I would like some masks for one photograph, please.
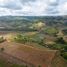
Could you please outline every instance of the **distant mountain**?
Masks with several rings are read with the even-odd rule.
[[[0,29],[18,29],[16,30],[22,29],[20,30],[25,29],[29,29],[30,26],[35,23],[40,22],[44,22],[42,23],[46,24],[46,26],[49,26],[58,27],[56,28],[60,27],[58,28],[64,27],[62,28],[67,27],[67,16],[0,16]]]

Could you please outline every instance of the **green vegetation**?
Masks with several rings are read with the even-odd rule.
[[[41,67],[41,65],[37,66],[40,67]]]
[[[0,39],[0,43],[4,42],[5,40],[1,35]]]
[[[63,56],[67,61],[67,52],[64,52],[60,55]]]
[[[65,39],[64,41],[63,37],[59,37],[58,39],[57,37],[56,43],[65,44],[66,44]]]
[[[46,28],[44,31],[46,34],[52,35],[56,35],[58,33],[58,29],[51,27]]]
[[[11,67],[29,67],[27,65],[23,65],[13,64],[12,65]]]
[[[41,37],[41,36],[37,34],[33,35],[29,35],[20,34],[16,35],[16,37],[14,39],[15,42],[24,43],[24,44],[28,42],[31,42],[34,43],[32,42],[37,43],[41,45],[43,44],[43,37]]]
[[[67,58],[67,42],[65,42],[65,40],[61,37],[59,38],[57,38],[56,42],[55,40],[56,44],[50,45],[48,47],[55,50],[59,50],[61,52],[61,56],[65,58],[66,60]]]
[[[29,39],[29,38],[23,35],[20,34],[18,35],[14,38],[14,41],[21,43],[26,43]]]
[[[28,66],[24,65],[12,64],[3,60],[0,59],[0,67],[26,67]]]
[[[4,48],[0,48],[0,50],[2,53],[5,49]]]

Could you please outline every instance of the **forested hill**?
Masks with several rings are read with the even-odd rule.
[[[43,23],[47,26],[59,27],[62,28],[60,27],[66,28],[67,26],[67,16],[0,16],[0,30],[3,29],[15,29],[19,30],[20,29],[24,29],[24,28],[28,30],[32,28],[30,26],[34,26],[32,25],[39,23],[37,22],[42,22]],[[32,29],[32,30],[33,30],[34,29]]]

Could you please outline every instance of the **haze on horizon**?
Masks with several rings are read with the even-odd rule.
[[[67,15],[67,0],[0,0],[0,16],[12,15],[13,16],[50,16],[63,15]]]

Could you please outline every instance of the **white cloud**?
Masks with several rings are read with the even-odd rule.
[[[46,1],[43,0],[41,3],[41,0],[37,0],[36,2],[29,2],[29,5],[25,6],[28,8],[30,7],[30,11],[29,9],[30,13],[32,13],[32,15],[40,15],[44,13],[48,5],[47,5]],[[26,10],[27,10],[27,9],[26,8]]]
[[[22,7],[22,3],[18,0],[14,1],[16,0],[0,0],[0,7],[4,8],[15,9],[21,9]]]
[[[0,6],[4,6],[5,4],[9,3],[9,0],[0,0]]]
[[[5,8],[0,8],[0,16],[4,15],[2,16],[7,15],[11,15],[11,13],[9,9]]]
[[[65,0],[0,0],[0,16],[3,15],[67,15],[67,1]]]
[[[57,9],[59,12],[59,14],[66,15],[67,15],[67,2],[64,3],[59,5]]]

